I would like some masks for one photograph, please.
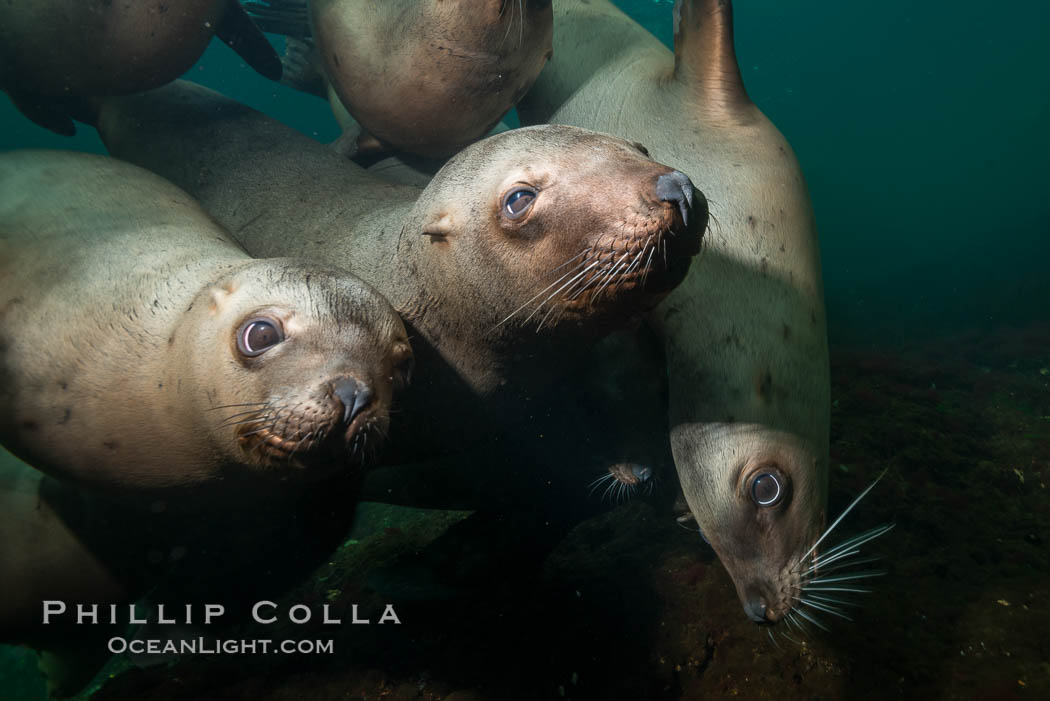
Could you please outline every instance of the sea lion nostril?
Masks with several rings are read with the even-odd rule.
[[[371,390],[367,385],[352,378],[346,377],[336,381],[333,385],[333,392],[344,406],[344,423],[348,424],[368,406],[372,398]]]
[[[766,617],[766,604],[760,600],[755,599],[747,602],[744,606],[745,612],[751,621],[761,624],[770,623]]]
[[[690,213],[693,207],[694,189],[692,182],[684,173],[676,170],[657,177],[655,192],[660,201],[665,201],[675,204],[678,208],[684,224],[688,227],[690,222]]]

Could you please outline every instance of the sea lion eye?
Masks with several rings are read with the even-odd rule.
[[[253,318],[243,324],[238,332],[237,339],[238,350],[247,357],[255,357],[283,341],[285,336],[278,323],[273,320],[264,318]]]
[[[636,149],[646,157],[650,157],[650,154],[648,150],[645,146],[638,142],[634,142],[633,145]]]
[[[756,504],[764,507],[773,506],[781,500],[783,493],[783,488],[777,476],[769,472],[765,472],[760,474],[753,480],[751,488],[752,497]]]
[[[511,219],[517,219],[524,215],[536,198],[537,192],[531,188],[516,188],[505,195],[502,204],[502,211],[504,215]]]

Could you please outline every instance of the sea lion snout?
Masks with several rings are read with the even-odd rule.
[[[767,605],[760,599],[749,599],[743,606],[746,614],[752,622],[763,625],[768,625],[772,622],[766,618]]]
[[[333,393],[342,404],[344,408],[343,421],[348,427],[356,417],[371,404],[373,393],[366,383],[347,376],[334,382],[332,388]]]
[[[655,194],[660,201],[668,202],[676,206],[686,227],[689,227],[693,205],[695,189],[690,179],[682,172],[676,170],[658,177],[656,181]]]
[[[658,175],[653,182],[652,198],[657,202],[670,205],[673,224],[669,228],[668,245],[675,255],[689,257],[699,253],[703,237],[708,221],[708,203],[704,194],[696,188],[688,176],[680,171],[675,170]]]

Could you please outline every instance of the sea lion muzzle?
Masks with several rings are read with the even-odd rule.
[[[344,407],[343,423],[348,425],[371,403],[372,393],[369,387],[364,383],[356,380],[351,377],[344,377],[333,383],[333,393]]]
[[[682,172],[676,170],[669,173],[662,175],[657,179],[656,194],[660,201],[669,202],[676,206],[682,218],[683,224],[688,228],[690,224],[690,214],[692,210],[695,189],[690,179]]]

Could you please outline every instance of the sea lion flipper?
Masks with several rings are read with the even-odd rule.
[[[734,114],[746,111],[752,104],[746,92],[735,54],[731,0],[676,0],[673,12],[674,20],[674,38],[675,78],[693,87],[701,100],[701,107],[706,111]]]
[[[328,100],[328,85],[323,73],[315,48],[314,42],[310,39],[299,39],[288,35],[284,55],[281,60],[284,68],[284,72],[281,83],[295,89]]]
[[[283,64],[276,51],[240,3],[235,1],[228,2],[226,10],[216,30],[216,35],[235,51],[255,70],[266,78],[276,81],[281,79],[283,71]]]
[[[262,31],[302,39],[311,38],[311,31],[306,0],[249,0],[243,3],[243,7],[254,22]]]
[[[8,90],[8,95],[15,107],[29,120],[44,128],[64,136],[75,136],[76,128],[74,122],[58,100],[42,96],[26,94]]]

